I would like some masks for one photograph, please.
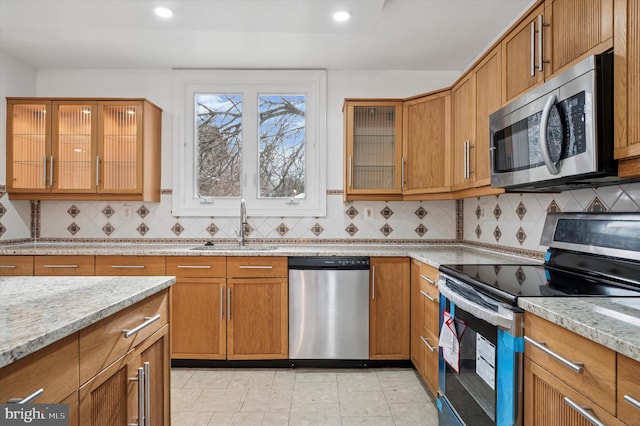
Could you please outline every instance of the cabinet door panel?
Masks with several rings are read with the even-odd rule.
[[[149,376],[145,379],[149,381],[149,395],[145,396],[148,400],[147,405],[150,410],[146,414],[149,418],[149,424],[161,426],[170,424],[169,409],[170,400],[169,395],[169,346],[168,325],[161,330],[149,338],[153,343],[147,347],[141,348],[139,365],[144,365],[149,362],[148,372]]]
[[[490,130],[489,115],[501,107],[502,103],[501,80],[501,53],[498,48],[491,53],[486,61],[477,68],[476,73],[476,123],[475,146],[474,152],[475,156],[475,186],[483,186],[490,185],[491,181],[490,171]]]
[[[40,193],[49,191],[49,167],[51,152],[51,102],[32,100],[23,101],[19,100],[8,100],[7,105],[7,180],[8,192],[27,192]]]
[[[475,76],[473,74],[452,90],[453,116],[453,153],[454,157],[453,172],[453,189],[463,189],[472,186],[475,172],[475,165],[472,159],[475,154],[475,102],[476,98],[475,89]]]
[[[279,278],[228,279],[227,306],[227,325],[228,341],[227,345],[228,359],[283,359],[288,357],[288,281]]]
[[[636,361],[621,354],[617,354],[618,363],[617,382],[617,412],[619,419],[628,424],[640,424],[640,408],[635,404],[640,402],[640,362]]]

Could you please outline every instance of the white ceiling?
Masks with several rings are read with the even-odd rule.
[[[349,70],[463,70],[535,0],[0,0],[0,49],[40,69],[73,68],[318,68]],[[339,24],[331,21],[332,11],[346,7],[354,16],[350,22]],[[153,14],[153,8],[159,5],[169,6],[175,13],[173,18],[164,21]]]

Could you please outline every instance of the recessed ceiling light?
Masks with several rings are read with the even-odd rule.
[[[351,12],[350,12],[346,10],[339,10],[335,12],[334,11],[333,17],[334,21],[339,22],[345,22],[351,19]]]
[[[155,14],[160,17],[165,18],[169,18],[173,16],[173,11],[170,9],[166,7],[159,6],[154,9]]]

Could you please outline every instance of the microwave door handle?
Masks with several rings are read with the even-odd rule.
[[[560,173],[555,162],[551,159],[547,137],[547,131],[548,121],[552,107],[554,106],[557,100],[557,96],[553,93],[547,100],[543,109],[540,121],[539,132],[539,142],[544,162],[549,172],[553,175]]]

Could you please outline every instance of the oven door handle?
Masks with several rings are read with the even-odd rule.
[[[441,279],[439,285],[440,293],[449,300],[454,303],[456,307],[461,309],[476,317],[485,321],[492,325],[499,327],[506,330],[511,330],[514,322],[516,313],[506,308],[500,309],[503,304],[497,301],[490,302],[499,306],[498,311],[491,310],[469,299],[464,295],[457,292],[447,284],[446,279]],[[469,286],[459,282],[455,282],[469,291],[477,294],[479,298],[486,298]]]
[[[553,175],[557,175],[559,171],[557,167],[557,163],[552,160],[549,150],[549,142],[547,136],[548,121],[552,110],[557,100],[557,96],[554,94],[549,96],[546,102],[541,115],[539,129],[539,140],[542,156],[545,164],[549,172]]]

